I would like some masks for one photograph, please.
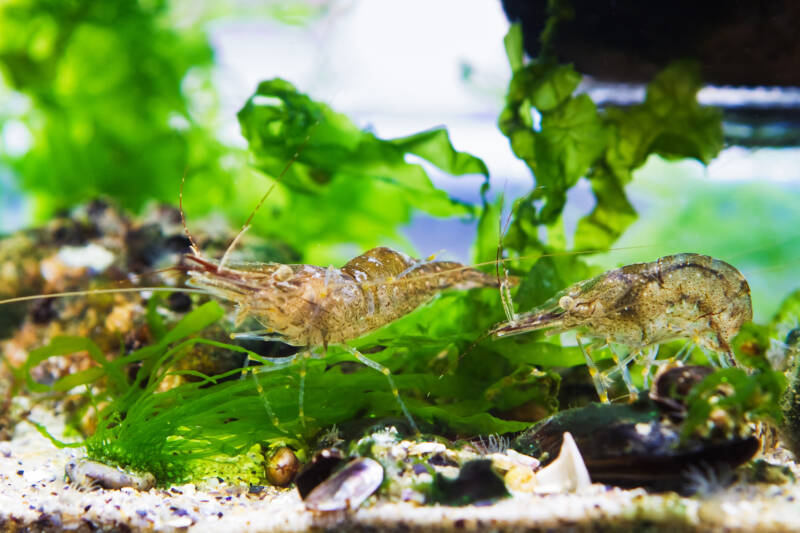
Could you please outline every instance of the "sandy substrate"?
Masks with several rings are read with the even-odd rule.
[[[203,490],[187,485],[141,492],[128,488],[117,490],[87,490],[65,482],[64,469],[67,462],[84,454],[80,448],[59,450],[24,421],[18,425],[12,440],[0,443],[0,527],[10,531],[85,531],[104,530],[221,532],[234,531],[304,531],[312,529],[383,530],[534,530],[567,527],[578,530],[622,530],[631,529],[682,530],[779,531],[800,530],[800,485],[737,485],[723,491],[711,486],[704,497],[682,498],[672,493],[653,495],[641,490],[619,490],[595,484],[585,493],[546,495],[520,494],[492,505],[460,507],[431,506],[377,501],[373,498],[355,512],[313,513],[306,510],[295,489],[267,489],[252,493],[245,487],[220,486]]]

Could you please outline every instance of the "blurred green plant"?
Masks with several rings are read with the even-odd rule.
[[[65,2],[44,0],[11,0],[0,4],[0,69],[9,88],[27,97],[29,104],[16,111],[5,109],[4,121],[24,125],[31,135],[31,146],[22,154],[0,153],[1,162],[11,168],[23,191],[34,198],[39,220],[57,211],[102,194],[113,198],[123,206],[137,211],[148,200],[175,201],[179,178],[187,167],[207,181],[224,180],[218,161],[223,150],[207,126],[206,113],[213,114],[213,109],[200,109],[196,104],[199,93],[213,98],[209,76],[213,55],[204,35],[187,29],[178,32],[166,23],[167,2],[157,2],[83,0]]]
[[[246,171],[243,151],[221,145],[215,138],[216,96],[209,78],[214,56],[203,32],[173,28],[168,2],[78,0],[66,3],[43,0],[13,0],[0,6],[0,66],[9,89],[27,98],[27,104],[0,110],[0,121],[31,134],[31,146],[21,153],[0,152],[0,163],[11,169],[22,191],[34,199],[38,219],[98,196],[109,196],[127,209],[138,210],[148,201],[176,202],[181,174],[188,172],[184,200],[189,218],[214,211],[240,223],[253,206],[253,199],[267,189],[266,184]],[[398,233],[416,208],[436,216],[475,216],[474,207],[453,201],[443,191],[435,189],[422,166],[405,162],[406,155],[415,155],[454,175],[481,174],[488,180],[487,168],[478,158],[454,151],[444,128],[386,141],[356,127],[348,118],[296,91],[287,81],[275,80],[263,82],[238,115],[257,168],[275,178],[299,151],[298,161],[292,166],[254,224],[261,235],[275,237],[293,246],[306,261],[325,263],[349,259],[355,250],[386,243],[409,249],[409,242]]]

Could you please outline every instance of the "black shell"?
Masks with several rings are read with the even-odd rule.
[[[688,440],[682,443],[677,426],[665,414],[662,406],[643,395],[633,404],[594,404],[583,408],[566,410],[537,424],[519,436],[511,446],[518,451],[538,457],[547,454],[542,463],[546,464],[557,456],[564,431],[573,435],[593,481],[623,487],[642,487],[656,491],[674,490],[685,493],[691,492],[692,485],[688,476],[693,471],[725,470],[734,468],[749,460],[759,448],[759,441],[754,437],[723,439],[708,441]]]
[[[330,477],[335,470],[344,463],[345,457],[341,450],[334,448],[328,448],[319,451],[312,457],[311,461],[304,466],[295,478],[295,483],[301,498],[305,498],[313,489]]]

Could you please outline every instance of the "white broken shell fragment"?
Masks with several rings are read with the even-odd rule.
[[[371,495],[378,489],[383,480],[384,474],[382,466],[375,460],[368,458],[357,458],[350,462],[341,470],[314,488],[305,498],[305,504],[307,509],[315,511],[336,511],[357,508]]]
[[[506,472],[518,467],[532,471],[536,469],[540,463],[536,458],[528,456],[511,449],[508,449],[503,452],[497,452],[486,455],[485,457],[491,460],[494,467],[501,472]]]
[[[85,458],[80,458],[67,463],[65,470],[69,480],[81,487],[90,488],[120,489],[126,487],[131,487],[138,490],[147,491],[155,485],[155,478],[151,473],[138,474],[132,473],[95,461]]]
[[[558,457],[535,474],[536,484],[533,490],[538,493],[573,492],[581,491],[591,486],[591,479],[581,454],[570,432],[564,432],[563,441]]]
[[[114,254],[105,248],[96,244],[92,243],[84,246],[63,246],[59,251],[57,256],[66,266],[74,268],[88,268],[95,272],[102,272],[114,262]]]
[[[412,456],[417,456],[429,454],[443,453],[448,449],[444,444],[437,442],[420,442],[411,444],[408,448],[408,454]]]
[[[540,465],[540,461],[535,458],[518,452],[512,449],[507,449],[505,453],[512,461],[521,466],[525,466],[536,469]]]

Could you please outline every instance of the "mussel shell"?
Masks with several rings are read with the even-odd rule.
[[[307,509],[317,511],[337,511],[357,508],[378,489],[383,481],[384,475],[382,466],[375,460],[363,457],[352,460],[341,470],[314,488],[304,499],[305,504]]]
[[[545,466],[557,456],[561,446],[563,433],[568,430],[578,442],[591,437],[599,431],[618,424],[628,424],[649,423],[660,419],[660,412],[657,405],[650,401],[638,401],[632,404],[590,404],[586,407],[564,410],[536,424],[518,436],[512,444],[512,448],[524,454],[539,458]],[[586,453],[578,444],[582,454]]]
[[[317,452],[312,458],[300,471],[295,478],[295,483],[301,498],[305,498],[313,489],[330,477],[330,476],[335,469],[344,463],[345,457],[341,450],[334,448],[327,448]]]
[[[538,457],[547,456],[543,461],[545,465],[557,456],[564,431],[573,435],[593,481],[622,487],[643,487],[656,491],[673,490],[684,493],[691,490],[687,472],[698,469],[706,471],[735,468],[750,459],[759,448],[759,441],[754,437],[707,441],[690,440],[681,442],[677,426],[664,416],[656,403],[644,396],[632,404],[594,404],[583,408],[564,411],[536,425],[519,436],[511,446],[518,451]]]

